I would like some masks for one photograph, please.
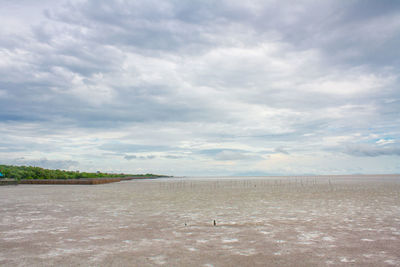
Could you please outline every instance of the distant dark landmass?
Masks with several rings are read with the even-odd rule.
[[[0,173],[4,176],[0,176],[0,179],[5,178],[19,180],[39,180],[70,179],[80,179],[103,178],[148,178],[167,177],[163,175],[149,174],[128,174],[122,173],[118,174],[114,173],[93,172],[68,171],[59,169],[55,170],[47,169],[39,167],[25,166],[0,165]]]

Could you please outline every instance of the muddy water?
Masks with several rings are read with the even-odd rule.
[[[140,181],[136,180],[104,185],[25,185],[0,187],[0,266],[147,266],[318,266],[334,265],[391,266],[400,266],[400,176],[364,176],[324,177],[227,178],[183,178]]]

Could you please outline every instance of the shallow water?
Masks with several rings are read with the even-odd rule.
[[[344,265],[381,266],[400,265],[400,176],[321,176],[317,177],[224,177],[218,178],[192,177],[149,180],[135,180],[103,185],[24,185],[0,187],[0,266],[104,265],[119,266],[152,266],[156,265],[177,266],[283,266],[309,266]]]

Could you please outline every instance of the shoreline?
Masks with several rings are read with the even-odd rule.
[[[134,180],[138,180],[157,179],[165,176],[144,177],[140,176],[133,176],[131,177],[110,177],[88,178],[64,179],[24,179],[20,180],[10,179],[4,181],[0,180],[0,185],[7,185],[30,184],[50,184],[71,185],[93,185],[100,184],[113,183],[123,181]]]

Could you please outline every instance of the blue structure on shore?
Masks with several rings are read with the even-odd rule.
[[[0,171],[0,178],[4,177],[4,176]]]

